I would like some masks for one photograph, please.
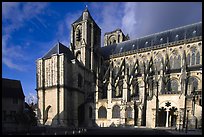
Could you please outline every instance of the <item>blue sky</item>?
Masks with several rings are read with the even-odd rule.
[[[162,31],[169,29],[202,21],[202,2],[167,2],[163,3],[159,2],[128,2],[130,3],[122,2],[50,2],[46,3],[40,2],[4,2],[2,5],[2,77],[7,78],[20,80],[27,100],[27,97],[36,96],[36,66],[35,61],[46,53],[58,40],[67,46],[69,46],[70,38],[70,30],[71,24],[80,16],[86,4],[92,16],[101,29],[102,33],[101,34],[102,41],[105,32],[109,32],[117,28],[121,28],[124,33],[129,35],[131,39]]]

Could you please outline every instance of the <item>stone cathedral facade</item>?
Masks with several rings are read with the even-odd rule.
[[[43,125],[76,127],[91,127],[95,126],[104,127],[132,126],[161,127],[170,127],[185,128],[188,120],[188,126],[193,128],[200,127],[202,123],[202,22],[197,23],[157,33],[140,38],[130,40],[128,36],[123,33],[120,28],[104,34],[104,45],[101,47],[101,30],[89,13],[87,7],[78,19],[72,24],[70,48],[59,42],[55,45],[42,57],[36,61],[37,69],[37,82],[38,112],[39,124]]]

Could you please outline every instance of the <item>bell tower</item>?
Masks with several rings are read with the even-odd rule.
[[[98,67],[96,65],[100,57],[99,57],[98,53],[100,46],[101,33],[101,29],[99,27],[95,22],[91,16],[89,12],[87,7],[86,7],[81,16],[72,24],[71,37],[71,43],[75,57],[88,69],[93,70],[94,70]]]

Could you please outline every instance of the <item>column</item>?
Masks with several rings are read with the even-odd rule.
[[[169,123],[169,116],[168,118],[169,114],[169,109],[167,109],[166,122],[166,127],[168,127]]]

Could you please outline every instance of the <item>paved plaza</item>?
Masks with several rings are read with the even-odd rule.
[[[32,129],[28,132],[20,133],[8,133],[11,135],[202,135],[202,130],[200,129],[190,129],[186,132],[185,130],[177,130],[169,128],[156,128],[150,129],[152,128],[138,127],[120,127],[98,128],[100,127],[94,128],[85,128],[71,129],[60,127],[62,128],[44,127],[37,127]]]

